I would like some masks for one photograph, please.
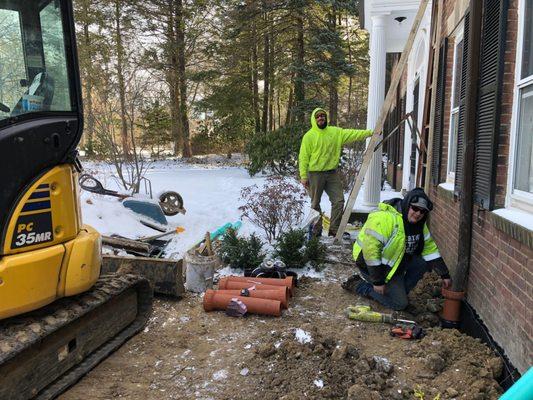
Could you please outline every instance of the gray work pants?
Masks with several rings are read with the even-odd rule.
[[[367,294],[373,299],[390,309],[395,310],[402,310],[406,308],[408,304],[408,294],[416,285],[425,273],[429,271],[426,261],[420,256],[405,256],[402,262],[402,266],[401,271],[394,274],[390,281],[386,283],[385,290],[385,294],[376,293],[373,289]],[[370,276],[360,269],[360,275],[368,282],[370,282]]]
[[[344,197],[341,178],[337,170],[330,171],[308,172],[309,188],[309,194],[311,198],[311,208],[321,213],[320,202],[324,190],[328,196],[332,206],[331,213],[331,219],[329,231],[329,234],[336,235],[342,217],[344,206]]]

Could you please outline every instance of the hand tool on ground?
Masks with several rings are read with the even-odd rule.
[[[171,230],[167,232],[151,236],[143,237],[138,239],[138,241],[143,242],[147,242],[164,237],[165,236],[175,233],[177,234],[181,233],[185,231],[185,228],[179,226],[172,230]]]
[[[401,319],[397,318],[395,314],[390,314],[380,313],[372,310],[370,306],[366,305],[358,305],[354,306],[349,306],[346,311],[346,314],[349,319],[361,321],[366,322],[380,322],[394,324],[399,323],[416,325],[415,321]]]
[[[405,326],[407,325],[398,325],[392,328],[390,331],[391,336],[396,337],[403,339],[409,340],[416,339],[420,339],[425,336],[424,330],[420,326],[416,325]]]

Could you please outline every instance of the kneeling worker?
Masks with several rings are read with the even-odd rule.
[[[416,188],[406,194],[404,199],[396,198],[379,203],[377,211],[370,213],[353,247],[353,256],[361,275],[355,275],[342,285],[346,290],[355,289],[356,294],[374,299],[383,305],[394,310],[403,310],[408,304],[407,294],[413,289],[426,272],[433,268],[442,278],[444,288],[451,288],[451,281],[448,269],[442,258],[425,222],[429,212],[433,209],[433,204],[421,188]]]

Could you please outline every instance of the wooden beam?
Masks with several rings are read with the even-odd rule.
[[[411,51],[419,27],[423,17],[429,0],[421,0],[419,8],[403,51],[400,60],[391,80],[390,86],[381,109],[380,114],[364,155],[362,164],[353,187],[350,193],[335,240],[336,243],[341,240],[350,216],[352,210],[360,190],[363,181],[374,154],[374,149],[379,141],[388,112],[394,99],[397,88],[404,71],[407,65],[407,61]]]

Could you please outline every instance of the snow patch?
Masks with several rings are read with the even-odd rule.
[[[533,231],[533,214],[528,212],[516,209],[508,208],[503,208],[496,210],[492,211],[493,213],[514,223],[522,226],[531,231]]]
[[[322,380],[321,379],[317,379],[312,382],[319,388],[323,388],[324,386],[324,384]]]
[[[217,381],[222,380],[228,378],[228,374],[227,370],[223,369],[218,371],[213,374],[213,379]]]
[[[295,337],[298,342],[302,344],[310,343],[312,342],[312,338],[310,334],[310,333],[305,331],[300,328],[297,328],[295,331]]]

